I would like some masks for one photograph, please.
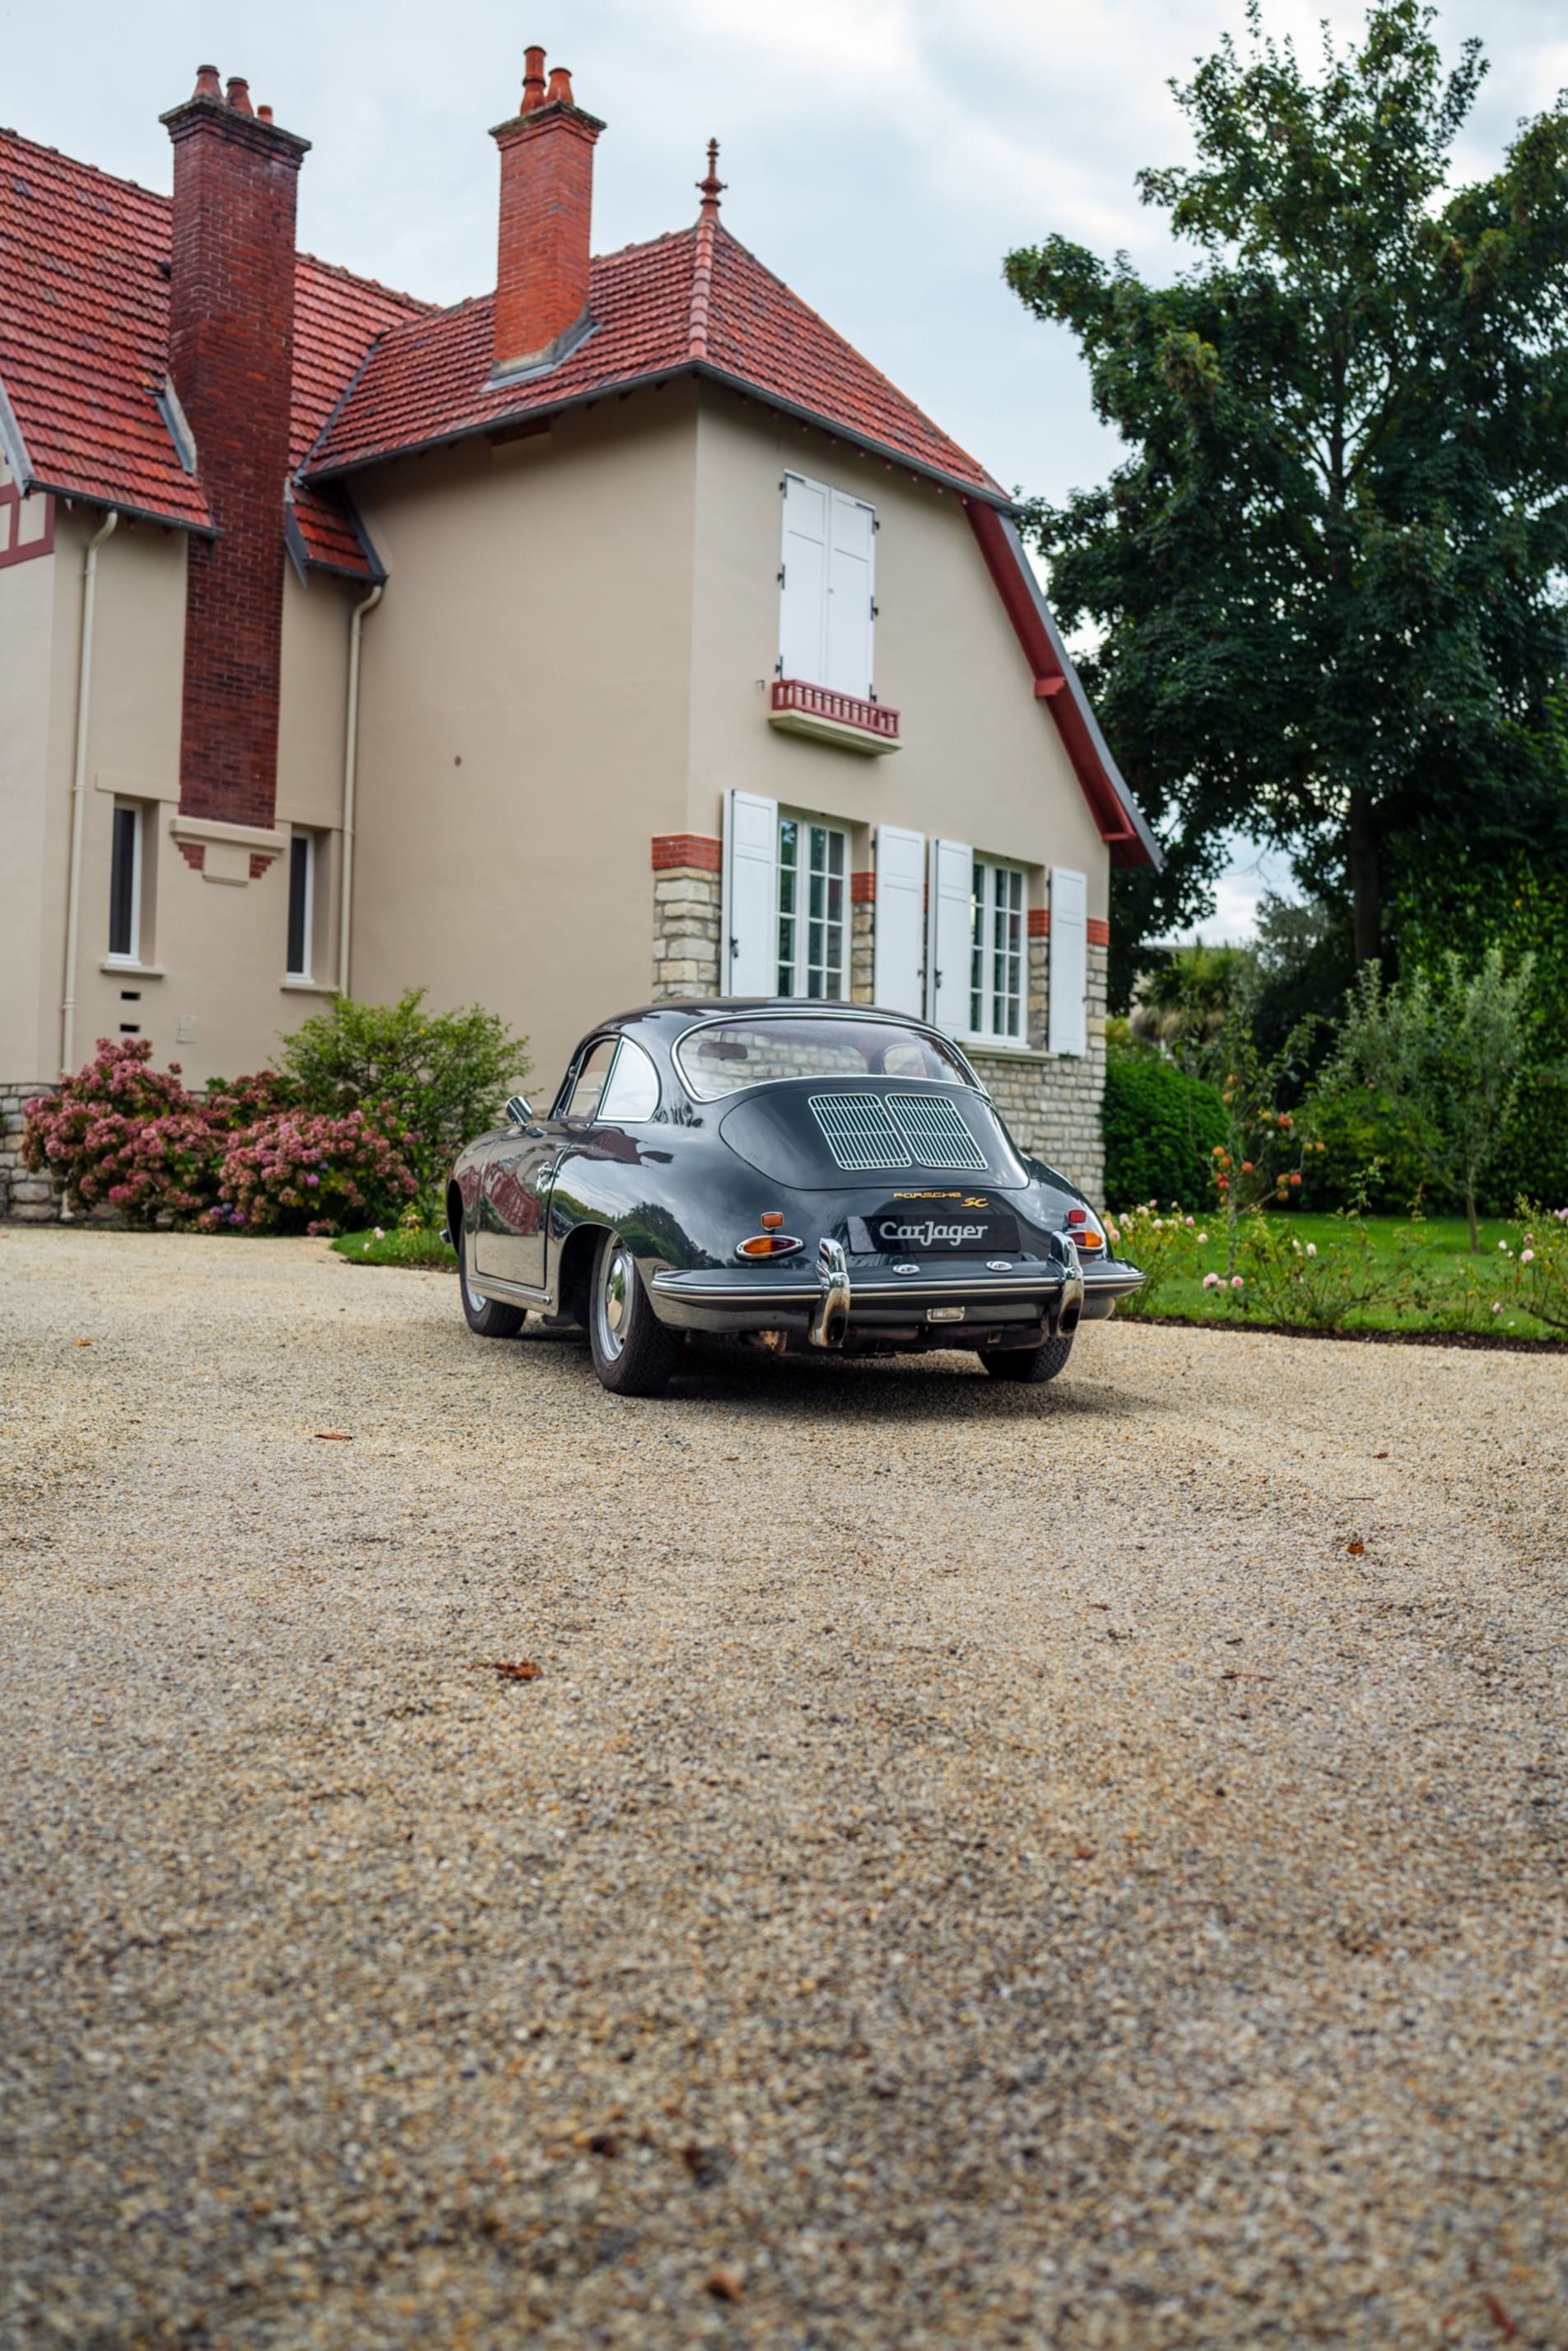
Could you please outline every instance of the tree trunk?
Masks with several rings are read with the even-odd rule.
[[[1360,787],[1351,791],[1348,830],[1348,875],[1352,896],[1354,964],[1358,969],[1367,964],[1382,962],[1381,905],[1378,853],[1370,792]]]
[[[1475,1191],[1473,1184],[1467,1183],[1465,1193],[1465,1202],[1469,1230],[1469,1242],[1470,1252],[1475,1254],[1479,1252],[1479,1223]]]

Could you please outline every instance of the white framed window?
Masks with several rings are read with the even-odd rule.
[[[847,833],[836,826],[801,817],[780,813],[778,827],[778,995],[839,1001],[847,996],[849,845]]]
[[[874,699],[873,664],[875,510],[869,503],[788,470],[782,480],[783,503],[779,674],[862,700]]]
[[[141,803],[116,799],[112,810],[112,822],[108,953],[110,959],[135,965],[141,961],[141,948],[145,810]]]
[[[1023,1042],[1027,1036],[1027,879],[1023,868],[976,856],[972,870],[972,938],[969,998],[969,1032],[974,1035]]]
[[[315,836],[308,831],[295,831],[290,840],[286,977],[309,980],[312,977],[318,845]]]

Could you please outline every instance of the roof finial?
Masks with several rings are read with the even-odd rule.
[[[717,139],[710,139],[707,147],[708,168],[706,177],[696,184],[702,198],[699,213],[699,220],[712,222],[718,218],[720,195],[727,184],[717,179],[716,167],[719,149]]]

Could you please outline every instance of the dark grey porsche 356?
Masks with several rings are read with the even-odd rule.
[[[1071,1183],[1018,1151],[975,1074],[953,1042],[920,1022],[873,1009],[792,1000],[670,1003],[609,1019],[583,1040],[548,1115],[515,1096],[504,1127],[472,1143],[455,1163],[446,1204],[469,1327],[486,1337],[516,1334],[529,1309],[586,1326],[599,1378],[619,1394],[653,1395],[668,1380],[689,1332],[716,1333],[776,1351],[825,1349],[852,1354],[964,1348],[999,1378],[1042,1383],[1061,1371],[1081,1322],[1106,1318],[1144,1277],[1110,1256],[1102,1222]]]

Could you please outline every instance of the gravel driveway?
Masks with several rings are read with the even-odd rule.
[[[707,1356],[661,1402],[607,1398],[576,1343],[470,1337],[448,1278],[348,1267],[318,1244],[0,1230],[5,1690],[0,1714],[0,2341],[7,2346],[690,2346],[1568,2344],[1563,1597],[1568,1360],[1111,1326],[1088,1333],[1054,1389],[1001,1387],[957,1356],[866,1366]]]

